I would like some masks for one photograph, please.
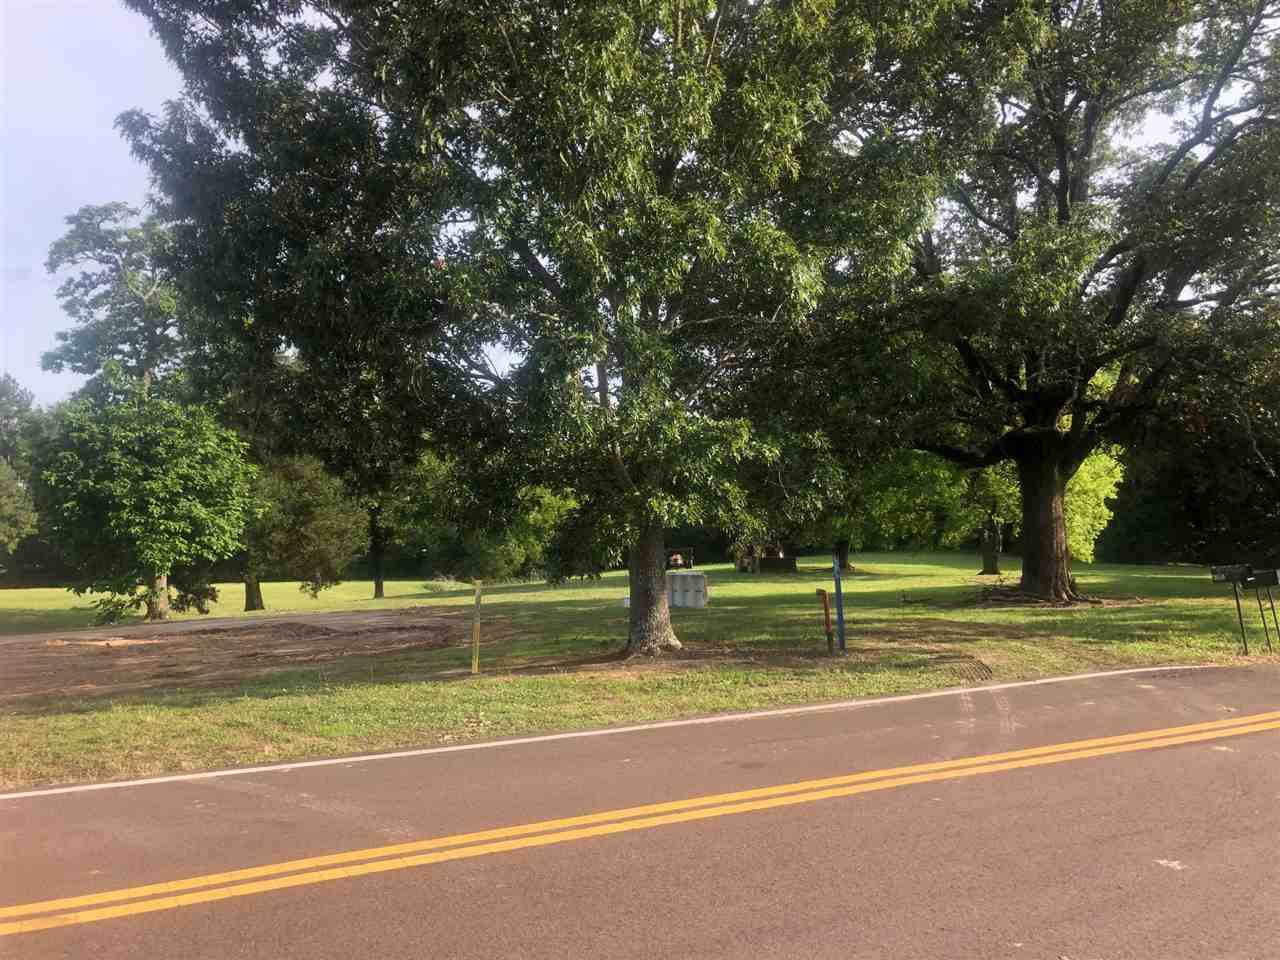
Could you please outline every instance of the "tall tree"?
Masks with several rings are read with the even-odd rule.
[[[1042,38],[1025,52],[1026,69],[1000,89],[991,110],[998,121],[987,149],[949,184],[947,199],[917,247],[915,279],[898,287],[898,307],[886,310],[860,349],[881,377],[879,396],[893,398],[894,419],[911,442],[971,469],[1013,462],[1022,500],[1023,590],[1059,601],[1075,597],[1063,503],[1066,485],[1092,451],[1115,440],[1167,398],[1209,379],[1228,395],[1240,389],[1237,342],[1277,336],[1274,309],[1280,286],[1280,75],[1275,27],[1280,7],[1274,0],[1083,0],[1077,3],[1036,3]]]
[[[299,20],[292,5],[192,2],[173,4],[137,3],[188,78],[191,98],[167,105],[163,118],[127,113],[118,123],[157,178],[177,240],[170,262],[182,277],[184,293],[201,309],[184,328],[200,364],[193,376],[202,395],[235,395],[241,409],[234,417],[257,441],[261,424],[273,433],[260,455],[315,455],[366,506],[375,598],[383,595],[382,561],[390,535],[384,515],[396,478],[416,463],[431,435],[463,440],[500,432],[502,420],[489,414],[472,373],[483,368],[481,344],[495,335],[485,317],[452,313],[445,300],[443,261],[450,243],[440,233],[456,200],[437,173],[420,116],[393,113],[352,79],[348,36],[330,20],[340,8],[317,5]]]
[[[61,284],[56,293],[65,313],[76,325],[70,330],[56,333],[61,345],[42,357],[43,368],[54,371],[66,369],[92,376],[99,374],[108,361],[115,361],[126,374],[138,378],[148,390],[153,380],[174,368],[182,352],[179,325],[181,303],[164,260],[170,236],[155,216],[140,219],[140,211],[126,204],[117,202],[86,206],[66,218],[69,230],[51,245],[45,268],[52,274],[70,268],[76,271]]]
[[[150,19],[197,103],[172,107],[163,120],[130,114],[123,125],[172,202],[212,301],[241,305],[239,321],[317,361],[322,342],[342,350],[379,343],[376,367],[394,353],[418,363],[416,417],[422,429],[439,438],[479,406],[483,426],[529,481],[571,482],[576,502],[560,540],[569,570],[598,569],[625,545],[631,572],[629,650],[646,653],[677,645],[666,602],[663,556],[665,529],[682,523],[740,523],[751,511],[739,467],[775,457],[777,449],[746,420],[717,406],[728,372],[754,360],[778,333],[804,321],[823,290],[825,264],[849,256],[869,269],[897,253],[929,190],[930,163],[913,164],[884,137],[887,89],[913,69],[910,96],[970,90],[972,78],[952,83],[945,68],[961,5],[800,2],[720,3],[417,2],[300,4],[130,1]],[[511,358],[510,373],[484,360],[483,344],[500,344]],[[962,31],[976,62],[1001,60]],[[275,310],[286,299],[304,309]]]
[[[76,591],[107,594],[99,604],[102,613],[117,614],[127,608],[146,605],[148,621],[166,619],[170,607],[169,577],[175,569],[228,558],[240,548],[245,519],[254,510],[251,494],[252,467],[244,460],[244,443],[200,407],[185,406],[145,392],[140,381],[129,381],[108,368],[102,395],[74,402],[61,411],[56,430],[42,438],[34,453],[34,491],[41,514],[47,518],[52,534],[81,576]]]

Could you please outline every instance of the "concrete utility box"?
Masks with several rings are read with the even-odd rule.
[[[673,607],[685,607],[702,608],[707,605],[709,593],[705,574],[689,571],[671,571],[666,574],[666,579],[669,605]]]

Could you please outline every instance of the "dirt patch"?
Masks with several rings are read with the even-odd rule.
[[[160,687],[179,689],[218,685],[299,668],[314,668],[351,657],[377,657],[439,648],[468,642],[470,618],[466,612],[418,607],[357,617],[330,617],[321,622],[273,619],[232,626],[202,628],[189,622],[174,625],[171,631],[144,636],[92,634],[29,639],[5,645],[0,673],[0,702],[34,696],[101,696]],[[486,642],[508,634],[503,624],[486,623]]]

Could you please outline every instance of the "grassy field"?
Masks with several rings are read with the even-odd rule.
[[[815,587],[830,586],[830,573],[816,558],[797,575],[753,576],[708,566],[712,603],[704,611],[676,610],[673,616],[686,652],[654,661],[621,661],[614,657],[626,633],[625,573],[571,585],[515,584],[486,588],[484,614],[492,635],[483,648],[483,676],[468,676],[469,651],[463,646],[344,658],[313,668],[210,687],[181,686],[103,696],[0,698],[0,787],[123,777],[582,727],[1134,665],[1235,660],[1239,640],[1230,594],[1197,567],[1078,566],[1077,575],[1085,590],[1105,603],[1067,608],[983,604],[975,557],[957,554],[856,556],[857,574],[846,578],[850,657],[827,659]],[[263,585],[270,616],[286,611],[353,611],[415,606],[464,608],[471,603],[471,588],[459,584],[392,582],[383,601],[372,601],[369,583],[347,583],[313,600],[288,583]],[[83,601],[61,590],[0,590],[0,635],[88,626],[92,616]],[[229,584],[214,615],[238,616],[240,589]],[[0,686],[6,657],[14,648],[0,643]],[[1255,608],[1251,630],[1261,639]]]

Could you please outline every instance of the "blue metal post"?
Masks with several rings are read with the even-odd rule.
[[[837,625],[838,649],[842,654],[847,652],[841,574],[839,554],[834,554],[833,559],[833,564]]]

